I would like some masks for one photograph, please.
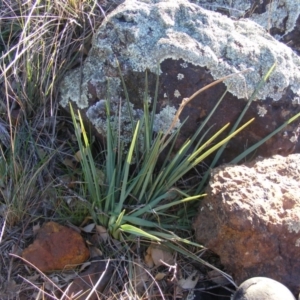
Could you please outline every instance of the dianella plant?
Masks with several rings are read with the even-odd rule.
[[[189,98],[184,99],[178,110],[170,127],[165,133],[153,131],[158,89],[158,79],[156,84],[156,88],[152,111],[149,111],[147,73],[145,77],[144,113],[138,121],[132,121],[132,138],[129,146],[124,145],[121,140],[121,129],[114,130],[111,123],[109,99],[106,103],[107,124],[106,141],[102,168],[100,173],[97,169],[92,155],[91,148],[80,113],[76,114],[70,106],[78,142],[82,156],[81,162],[89,197],[90,213],[95,222],[107,228],[108,232],[116,239],[129,239],[135,236],[141,236],[146,239],[158,241],[172,241],[192,243],[174,233],[174,227],[177,232],[191,228],[190,221],[196,209],[189,209],[191,201],[197,201],[204,196],[203,189],[209,175],[209,170],[200,178],[197,187],[182,185],[178,184],[184,176],[214,152],[219,149],[211,167],[213,167],[228,141],[242,130],[255,119],[251,119],[241,126],[240,122],[251,101],[255,98],[255,94],[268,78],[275,67],[275,64],[258,85],[257,89],[249,100],[244,111],[228,135],[220,141],[216,142],[220,134],[228,128],[230,124],[225,124],[214,135],[204,142],[204,138],[207,132],[202,132],[205,125],[224,97],[226,92],[191,138],[184,143],[175,153],[174,147],[176,139],[183,125],[173,129],[185,105],[208,86],[197,92]],[[239,156],[234,162],[236,163],[260,145],[259,143]],[[215,84],[237,74],[233,74],[220,79]],[[126,94],[129,113],[131,108],[127,92]],[[160,158],[164,149],[163,164]],[[298,115],[288,122],[295,120]],[[126,87],[123,81],[125,91]]]

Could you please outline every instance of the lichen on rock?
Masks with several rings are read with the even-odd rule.
[[[279,34],[274,37],[279,39],[293,30],[296,24],[296,22],[300,14],[300,2],[293,0],[275,0],[266,5],[266,11],[261,14],[253,14],[250,19],[259,24],[269,31],[271,28],[275,28],[284,34],[279,35]]]
[[[138,120],[141,120],[144,114],[143,110],[139,109],[135,109],[132,103],[127,104],[126,102],[122,103],[121,99],[118,101],[111,99],[110,104],[110,125],[115,135],[113,136],[121,136],[125,145],[129,145],[132,139],[132,133]],[[99,100],[96,104],[91,106],[87,111],[87,116],[92,122],[95,128],[106,137],[107,131],[107,127],[106,100]],[[175,107],[167,105],[158,113],[154,115],[154,120],[153,131],[157,133],[160,132],[166,133],[171,125],[177,111]],[[145,129],[143,123],[139,137],[140,145],[143,145],[143,133]],[[179,119],[170,132],[173,133],[180,125]],[[131,111],[131,117],[128,111],[129,108]],[[133,120],[130,120],[132,116]]]
[[[147,69],[155,74],[157,68],[157,64],[168,58],[177,59],[181,58],[192,64],[207,67],[215,79],[252,66],[256,71],[246,74],[240,75],[226,82],[230,92],[240,98],[244,98],[253,92],[257,82],[276,61],[278,66],[268,82],[257,98],[264,99],[271,96],[274,100],[280,99],[283,91],[289,84],[295,93],[300,94],[299,58],[283,44],[279,43],[274,39],[260,26],[249,20],[234,21],[217,13],[207,11],[199,6],[184,0],[172,1],[126,1],[110,14],[100,27],[94,37],[92,50],[85,63],[82,76],[81,98],[73,97],[79,83],[78,70],[72,72],[63,80],[61,105],[65,106],[68,98],[73,101],[79,101],[81,107],[87,105],[86,98],[90,98],[87,92],[87,81],[91,80],[98,94],[103,94],[98,85],[104,83],[110,78],[118,77],[116,56],[126,74],[126,69],[143,72]],[[120,87],[112,91],[112,95],[120,91]]]
[[[158,99],[160,109],[164,108],[165,93],[172,107],[178,108],[183,98],[188,97],[197,90],[197,85],[234,73],[251,68],[254,70],[233,77],[224,82],[232,99],[248,99],[271,66],[276,62],[276,68],[265,85],[257,94],[255,100],[266,102],[267,113],[262,118],[269,116],[274,112],[267,101],[275,102],[281,100],[292,103],[292,99],[300,98],[300,59],[291,49],[271,36],[263,27],[250,20],[233,20],[216,12],[210,11],[186,0],[139,0],[127,0],[108,15],[94,35],[91,50],[81,69],[70,71],[65,77],[61,85],[61,97],[60,104],[65,108],[70,101],[84,111],[89,122],[95,125],[100,134],[104,132],[105,117],[101,120],[97,119],[99,115],[92,107],[104,99],[110,101],[112,107],[114,101],[121,99],[125,104],[125,95],[121,77],[121,73],[128,89],[131,103],[136,116],[140,115],[139,111],[143,106],[143,81],[139,79],[147,70],[149,78],[156,77],[157,72],[160,77],[162,97]],[[189,126],[188,122],[195,124],[204,116],[198,112],[203,106],[200,100],[195,100],[195,109],[190,108],[189,121],[183,126]],[[191,68],[196,75],[201,74],[196,81],[188,77]],[[168,81],[171,77],[175,79],[178,86],[174,88]],[[150,96],[153,100],[153,79],[149,86]],[[190,137],[193,132],[185,130],[185,139]],[[182,115],[180,121],[185,120],[186,116]],[[183,66],[179,69],[178,62]],[[296,100],[292,105],[298,105]],[[184,113],[189,109],[187,106]],[[176,65],[177,69],[171,67]]]
[[[176,114],[177,110],[174,106],[170,106],[168,105],[162,109],[159,113],[155,115],[153,131],[157,132],[161,131],[166,134],[171,125]],[[171,129],[170,133],[173,133],[180,125],[180,124],[179,120],[177,120],[173,128]]]
[[[196,3],[205,8],[210,10],[227,12],[231,18],[239,19],[249,15],[249,19],[264,27],[268,31],[273,28],[282,33],[275,36],[278,39],[292,31],[295,26],[300,14],[300,4],[298,0],[283,0],[261,1],[257,5],[257,1],[249,0],[239,0],[235,1],[223,0],[216,0],[212,1],[206,0],[189,0],[192,2]],[[260,13],[256,12],[257,9]]]

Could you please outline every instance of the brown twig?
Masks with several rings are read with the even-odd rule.
[[[170,126],[167,131],[164,135],[162,139],[162,142],[164,142],[166,138],[174,127],[179,119],[179,117],[185,106],[192,100],[201,93],[206,90],[227,79],[232,77],[249,71],[253,71],[253,68],[248,68],[244,70],[239,72],[233,73],[224,77],[221,78],[211,83],[200,89],[191,96],[188,98],[183,98],[183,99],[176,113]]]

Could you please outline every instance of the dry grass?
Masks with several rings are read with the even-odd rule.
[[[32,228],[35,224],[51,219],[59,220],[67,212],[77,212],[75,203],[69,208],[67,199],[77,199],[79,188],[74,190],[70,187],[80,186],[80,182],[76,185],[76,181],[81,175],[75,164],[71,165],[76,144],[73,139],[73,126],[58,106],[58,85],[62,76],[69,69],[82,64],[89,49],[92,35],[107,13],[116,7],[118,1],[73,1],[69,0],[55,1],[33,1],[3,0],[0,9],[0,173],[0,239],[1,261],[0,265],[1,299],[34,299],[31,286],[18,276],[28,277],[32,275],[20,261],[10,256],[11,253],[19,255],[33,238]],[[85,216],[78,216],[78,221]]]

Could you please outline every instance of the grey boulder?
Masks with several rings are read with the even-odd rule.
[[[241,123],[255,118],[254,122],[229,143],[220,162],[229,162],[244,150],[272,132],[292,116],[300,112],[300,57],[288,47],[271,36],[263,27],[248,19],[234,20],[215,12],[207,10],[186,0],[127,0],[107,16],[93,36],[92,47],[82,67],[70,71],[63,79],[60,86],[60,105],[67,108],[70,104],[81,110],[81,114],[87,123],[91,124],[100,138],[104,138],[107,130],[106,101],[110,102],[112,128],[120,128],[116,123],[121,122],[121,139],[126,144],[130,143],[132,129],[120,73],[124,79],[130,99],[133,119],[137,120],[141,117],[144,97],[152,109],[157,70],[159,74],[158,100],[154,131],[166,132],[173,120],[176,111],[184,99],[190,96],[201,88],[224,76],[248,69],[248,72],[237,75],[195,97],[182,111],[178,126],[186,120],[175,145],[177,149],[192,136],[226,90],[228,91],[217,111],[206,125],[204,131],[210,129],[207,139],[227,123],[234,124],[246,104],[246,101],[254,91],[261,79],[276,61],[277,66],[270,78],[256,96]],[[300,125],[298,121],[290,124],[285,129],[259,148],[255,154],[267,157],[276,154],[286,155],[300,151]],[[146,69],[148,74],[149,95],[145,95],[145,73]],[[228,134],[227,130],[220,138],[224,138]]]

